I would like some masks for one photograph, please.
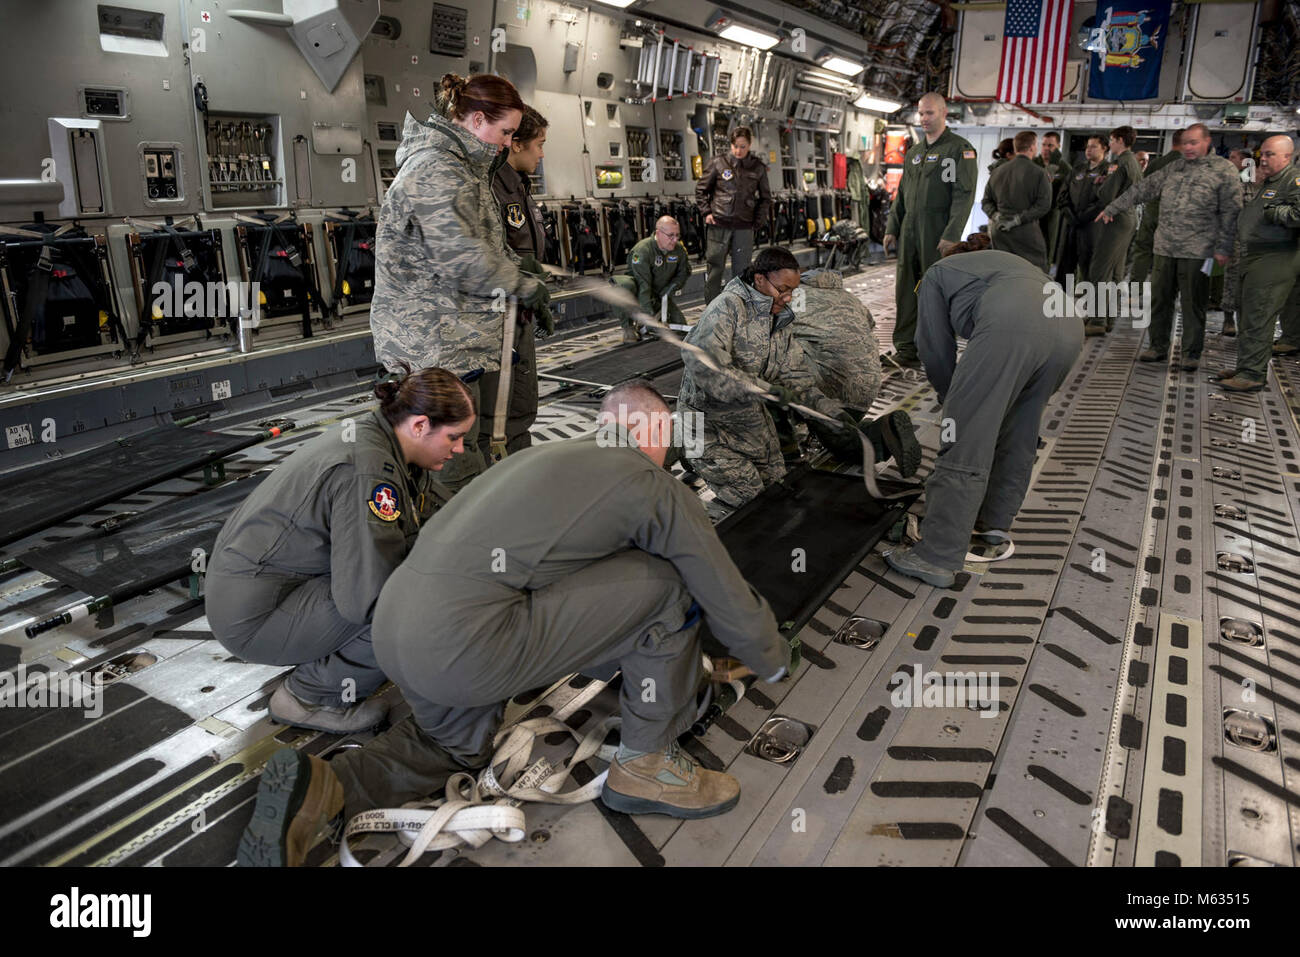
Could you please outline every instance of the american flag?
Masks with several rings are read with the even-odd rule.
[[[1073,0],[1008,0],[1007,4],[997,96],[998,100],[1008,103],[1050,103],[1059,100],[1063,91]]]

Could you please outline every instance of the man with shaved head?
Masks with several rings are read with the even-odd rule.
[[[628,275],[615,277],[614,282],[635,294],[643,311],[657,318],[665,318],[668,324],[685,325],[685,319],[673,298],[686,284],[692,274],[687,252],[680,240],[681,231],[677,220],[670,216],[661,216],[657,222],[654,234],[638,242],[628,254]],[[644,335],[655,336],[650,331],[641,329],[630,316],[622,316],[623,342],[636,342]]]
[[[897,244],[898,256],[896,279],[896,319],[893,336],[896,360],[899,364],[920,367],[915,340],[917,321],[917,285],[925,271],[948,249],[961,240],[974,202],[978,171],[975,149],[969,142],[946,128],[946,102],[938,93],[926,93],[918,102],[918,116],[925,136],[906,152],[902,177],[889,216],[884,239],[886,251]]]
[[[1288,136],[1280,135],[1267,138],[1261,146],[1255,194],[1243,209],[1238,222],[1238,238],[1242,247],[1241,308],[1238,331],[1239,335],[1236,370],[1226,370],[1217,376],[1223,389],[1235,392],[1254,392],[1265,388],[1268,361],[1273,350],[1272,336],[1275,318],[1287,305],[1295,286],[1300,262],[1300,170],[1294,165],[1294,143]],[[1286,354],[1286,342],[1278,352]]]
[[[1197,370],[1203,345],[1210,276],[1205,263],[1225,265],[1230,260],[1242,203],[1242,185],[1236,168],[1226,159],[1213,152],[1209,128],[1199,123],[1187,127],[1182,138],[1179,158],[1129,188],[1097,215],[1097,220],[1108,223],[1138,203],[1161,197],[1161,212],[1154,239],[1155,262],[1151,282],[1152,293],[1149,347],[1138,356],[1142,362],[1162,362],[1168,358],[1175,302],[1180,299],[1183,319],[1181,368],[1186,371]]]

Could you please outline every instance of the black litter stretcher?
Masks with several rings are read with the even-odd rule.
[[[0,546],[4,546],[153,485],[216,462],[282,432],[283,428],[263,431],[253,435],[240,435],[172,426],[149,431],[52,463],[42,463],[0,477]]]
[[[124,520],[98,532],[23,553],[8,567],[24,566],[93,597],[89,601],[26,627],[27,637],[33,637],[98,611],[108,627],[106,612],[111,606],[201,571],[225,520],[269,473],[263,472],[160,506]]]
[[[898,498],[878,501],[867,494],[861,475],[828,472],[804,464],[718,524],[718,535],[744,577],[769,602],[782,634],[794,644],[794,639],[839,585],[901,518],[923,490],[919,485],[876,479],[883,494],[900,494]],[[709,707],[690,732],[699,736],[740,697],[723,684]],[[726,655],[726,649],[708,632],[707,620],[701,629],[702,646],[709,655]],[[796,555],[805,570],[793,571]],[[747,685],[757,679],[749,678],[742,682]]]
[[[651,379],[676,370],[678,383],[682,367],[681,350],[676,344],[660,340],[623,345],[604,354],[538,372],[540,377],[577,386],[609,388],[618,383],[633,378],[646,378]]]

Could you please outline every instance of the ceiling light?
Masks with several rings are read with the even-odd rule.
[[[765,50],[774,46],[780,42],[780,37],[734,23],[723,28],[720,32],[720,36],[724,39]]]
[[[831,56],[820,61],[820,65],[825,68],[848,77],[856,76],[864,69],[862,64],[837,56]]]
[[[599,0],[599,2],[605,5],[621,8],[626,8],[637,0]]]
[[[886,114],[891,114],[898,111],[904,105],[900,102],[873,96],[868,94],[864,94],[853,103],[856,108],[870,110]]]

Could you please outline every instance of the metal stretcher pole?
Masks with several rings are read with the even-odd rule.
[[[732,374],[728,368],[720,365],[710,352],[680,338],[671,327],[645,312],[641,307],[637,297],[627,290],[608,282],[569,274],[557,268],[547,266],[548,271],[570,280],[570,287],[590,295],[631,315],[633,320],[658,331],[662,339],[678,346],[681,350],[697,357],[705,367],[716,373],[733,379],[744,389],[758,398],[771,402],[780,402],[779,397],[771,387],[763,388]],[[852,429],[861,443],[863,454],[863,480],[868,494],[877,500],[893,500],[911,495],[911,491],[889,494],[883,492],[876,483],[874,470],[875,454],[870,441],[859,427]],[[808,418],[824,421],[840,432],[847,431],[848,427],[844,422],[802,404],[791,402],[787,406]]]

